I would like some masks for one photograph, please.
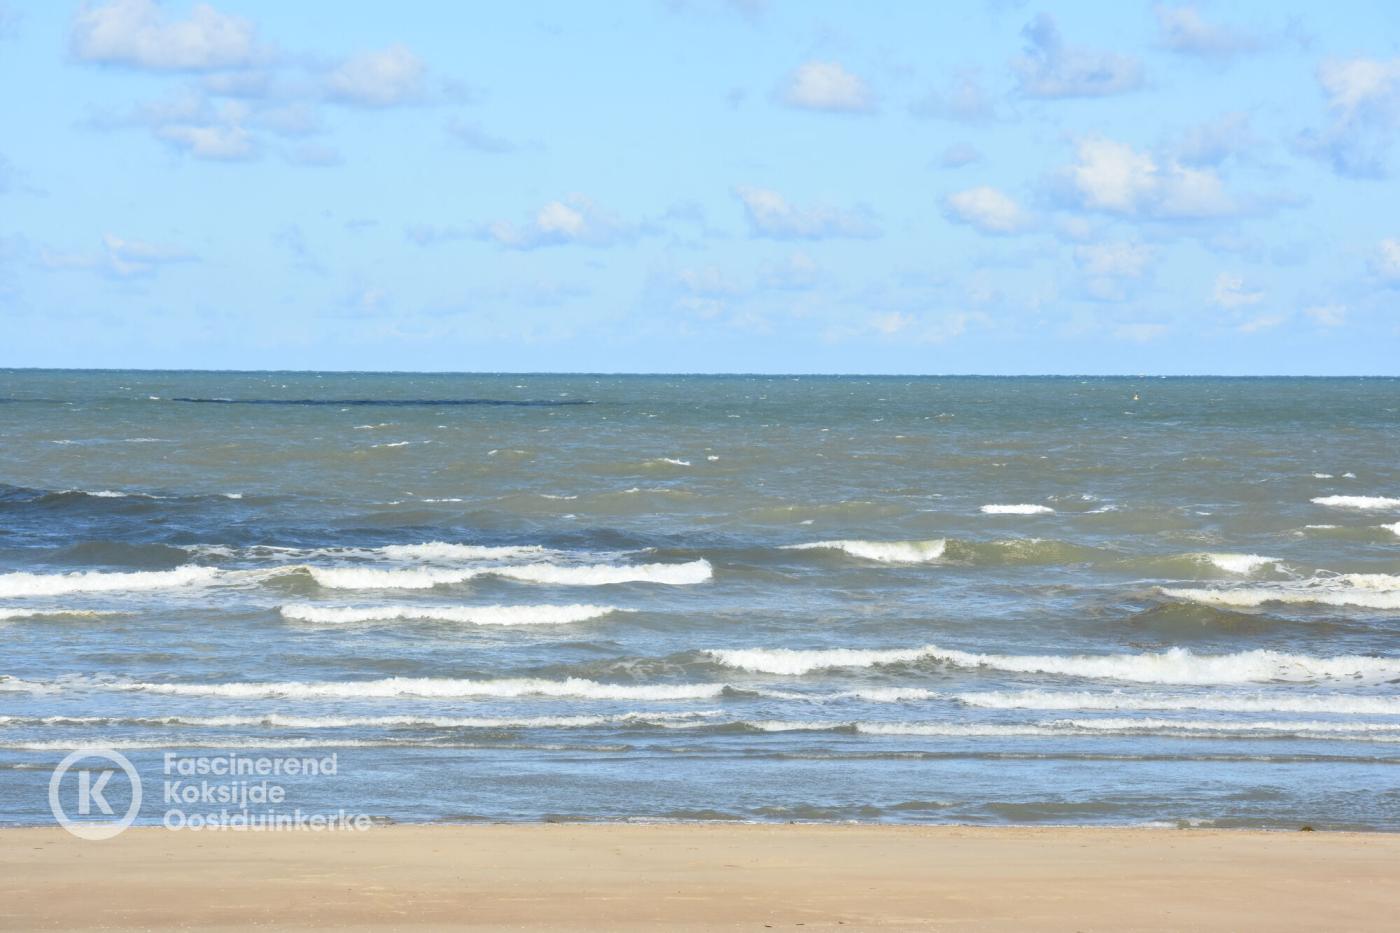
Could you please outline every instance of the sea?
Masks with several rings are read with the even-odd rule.
[[[697,821],[1066,824],[1400,830],[1400,379],[679,376],[5,370],[0,387],[0,825],[51,825],[54,766],[76,749],[105,749],[130,761],[145,783],[137,822],[214,817],[222,801],[168,788],[177,761],[322,763],[320,773],[274,771],[286,806],[384,821]]]

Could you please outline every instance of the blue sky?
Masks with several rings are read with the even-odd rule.
[[[0,366],[691,372],[1400,374],[1400,3],[850,3],[672,0],[578,4],[167,2],[124,0],[78,4],[0,1]]]

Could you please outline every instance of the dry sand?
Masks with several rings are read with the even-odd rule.
[[[438,825],[377,828],[363,833],[198,833],[136,828],[106,842],[81,842],[57,828],[0,830],[0,929],[428,929],[464,926],[491,929],[788,929],[797,928],[999,930],[1394,930],[1400,927],[1400,835],[1143,829],[902,827],[847,825]]]

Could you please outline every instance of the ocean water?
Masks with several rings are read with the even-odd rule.
[[[695,819],[1400,828],[1400,380],[1375,379],[671,377],[0,371],[0,823],[47,824],[49,772],[72,747],[114,747],[155,775],[165,754],[336,755],[335,779],[296,785],[297,805],[398,820]],[[162,801],[148,788],[141,821],[161,822]]]

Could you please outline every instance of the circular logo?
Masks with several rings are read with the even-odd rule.
[[[57,765],[49,782],[49,804],[55,820],[73,835],[86,840],[104,840],[118,835],[134,822],[142,803],[142,786],[140,777],[130,760],[115,750],[97,747],[76,749]],[[110,783],[120,769],[130,787],[130,801],[124,814],[118,817],[107,798]],[[64,778],[71,770],[74,774],[69,800],[77,814],[71,814],[64,806]]]

